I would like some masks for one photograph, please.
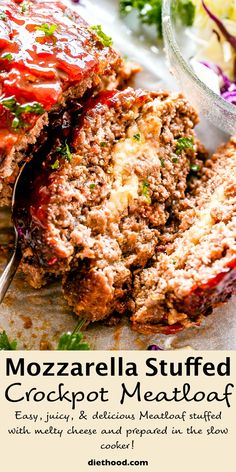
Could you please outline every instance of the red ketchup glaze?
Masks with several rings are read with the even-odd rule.
[[[192,292],[185,298],[184,305],[185,309],[190,317],[196,318],[199,314],[206,314],[208,310],[219,303],[226,301],[235,291],[236,283],[236,257],[225,265],[225,270],[210,279],[205,283],[198,286],[193,287]],[[177,308],[181,309],[181,305]]]
[[[116,90],[111,90],[107,91],[103,91],[98,94],[94,97],[90,98],[83,107],[83,111],[80,120],[79,124],[74,131],[73,136],[73,144],[76,149],[77,143],[77,139],[76,137],[78,132],[84,125],[87,117],[90,111],[95,112],[100,111],[102,107],[106,106],[109,108],[115,108],[120,106],[120,93],[124,98],[124,92]],[[127,108],[132,108],[133,104],[140,105],[146,102],[149,98],[147,94],[140,89],[136,90],[135,96],[133,90],[128,88],[126,91],[125,99],[127,103]]]
[[[36,155],[38,159],[34,159],[29,162],[23,171],[22,178],[21,187],[18,194],[16,194],[16,201],[13,213],[13,219],[22,243],[30,246],[34,250],[35,246],[37,246],[37,236],[41,237],[40,235],[47,229],[48,223],[48,205],[50,201],[51,193],[50,185],[53,177],[51,168],[52,160],[44,161],[40,163],[40,156]],[[40,263],[44,266],[54,266],[58,259],[53,255],[53,251],[46,245],[40,249]],[[37,248],[34,254],[37,259]]]
[[[115,108],[120,106],[120,95],[125,100],[128,108],[132,108],[134,103],[137,107],[141,105],[149,100],[147,93],[140,89],[137,89],[134,96],[133,89],[127,88],[125,95],[123,90],[120,92],[116,90],[99,92],[101,93],[93,99],[91,99],[88,108],[106,105],[111,108],[111,107]],[[87,111],[87,107],[86,109],[85,111]]]
[[[199,326],[201,323],[199,315],[206,315],[210,307],[210,309],[219,303],[224,302],[235,292],[236,286],[236,256],[225,266],[225,270],[208,280],[208,282],[200,285],[201,286],[194,286],[190,294],[185,298],[183,306],[180,302],[176,307],[179,311],[185,311],[190,318],[193,326]],[[172,325],[161,325],[161,333],[165,335],[171,335],[183,330],[184,326],[178,322]]]
[[[47,229],[49,215],[48,208],[54,188],[55,174],[60,174],[63,169],[65,158],[59,154],[55,154],[52,147],[45,152],[40,150],[40,155],[44,157],[41,163],[37,155],[28,165],[29,173],[24,186],[25,191],[23,196],[18,196],[14,212],[16,225],[20,236],[24,239],[33,247],[37,235]],[[94,113],[102,107],[106,106],[111,107],[120,106],[120,100],[119,95],[125,93],[115,90],[110,91],[102,91],[94,98],[87,99],[85,103],[81,102],[82,113],[79,118],[76,125],[73,130],[73,137],[70,143],[71,152],[76,151],[78,130],[85,125],[85,121],[89,116],[90,112]],[[132,91],[127,90],[125,97],[127,101],[127,108],[132,107],[133,101],[142,103],[148,96],[142,92],[137,92],[135,96]],[[54,265],[60,258],[60,256],[54,257],[52,248],[49,248],[45,243],[43,265]],[[51,167],[55,160],[59,160],[59,169],[56,170]]]
[[[14,209],[13,217],[20,237],[29,238],[31,239],[31,235],[32,229],[38,228],[45,229],[47,228],[47,206],[50,200],[50,192],[49,188],[50,182],[49,177],[50,179],[49,169],[42,163],[30,161],[23,172],[22,188],[24,188],[24,193],[20,189],[16,195],[17,196]]]
[[[185,328],[180,323],[176,323],[172,325],[162,326],[161,329],[161,334],[167,335],[171,335],[183,330]]]
[[[0,0],[0,150],[0,158],[9,153],[11,149],[20,139],[25,132],[33,127],[39,117],[39,113],[29,112],[19,116],[24,124],[14,128],[13,121],[16,112],[3,104],[2,100],[13,97],[17,105],[31,104],[36,102],[42,106],[41,114],[44,110],[49,111],[56,103],[60,101],[63,93],[70,87],[77,84],[93,72],[99,71],[99,62],[93,47],[96,41],[96,37],[89,29],[84,20],[70,11],[60,2],[47,1],[42,3],[35,1],[29,4],[29,8],[20,2]]]
[[[222,280],[224,286],[225,282],[225,278],[227,280],[232,277],[231,271],[232,269],[236,269],[236,257],[230,261],[226,266],[225,268],[226,270],[225,271],[218,274],[214,277],[211,278],[207,283],[203,284],[202,284],[200,288],[204,290],[205,289],[210,289],[215,287],[219,285]]]
[[[28,209],[31,222],[34,228],[39,227],[47,229],[48,209],[48,203],[50,202],[51,192],[51,183],[53,183],[55,172],[51,166],[53,162],[47,157],[45,161],[43,162],[38,175],[36,177],[32,185],[33,189],[30,198],[30,204]],[[93,109],[97,106],[108,105],[111,99],[118,91],[103,91],[95,98],[89,99],[83,109],[83,113],[79,121],[79,125],[74,132],[76,136],[78,128],[82,128],[84,121],[84,117],[86,116],[90,109]],[[57,158],[60,162],[58,173],[63,166],[64,159],[57,155]],[[76,150],[76,143],[74,140],[73,145]]]
[[[29,213],[29,217],[32,218],[33,227],[35,228],[37,227],[47,229],[47,206],[50,200],[49,179],[48,173],[43,170],[45,169],[41,169],[40,174],[33,183],[33,191],[30,200],[28,209]]]

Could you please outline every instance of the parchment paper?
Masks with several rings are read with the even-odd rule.
[[[54,283],[47,287],[39,290],[33,290],[26,283],[22,274],[18,273],[15,278],[4,302],[0,307],[0,330],[5,329],[10,337],[18,339],[18,348],[33,350],[38,349],[53,349],[61,333],[73,329],[77,321],[64,300],[58,283]],[[188,347],[198,350],[236,350],[236,300],[234,296],[229,303],[216,309],[213,314],[209,316],[199,328],[192,328],[173,336],[142,336],[132,331],[128,322],[125,318],[117,327],[109,327],[100,322],[86,328],[85,337],[91,345],[91,349],[102,350],[145,350],[149,344],[154,342],[164,349],[180,349]],[[116,47],[121,53],[138,62],[143,66],[143,70],[136,82],[136,86],[154,90],[158,88],[176,90],[177,86],[174,78],[170,74],[161,45],[157,44],[154,30],[140,30],[134,16],[127,24],[120,20],[117,13],[118,1],[100,0],[95,1],[83,0],[80,5],[74,7],[92,24],[102,24],[106,33],[112,36]],[[5,209],[0,211],[0,266],[2,270],[9,254],[9,244],[12,240],[12,235],[9,210]],[[211,125],[202,118],[197,130],[198,135],[209,150],[213,151],[219,143],[227,139],[225,135]],[[71,1],[65,0],[67,4],[71,6]]]

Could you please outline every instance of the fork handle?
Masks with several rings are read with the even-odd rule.
[[[0,304],[2,303],[9,288],[16,272],[22,257],[21,249],[20,248],[19,244],[17,244],[15,248],[12,256],[4,270],[0,278]]]

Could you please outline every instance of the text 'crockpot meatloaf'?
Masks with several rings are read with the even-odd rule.
[[[63,285],[66,298],[77,314],[92,320],[102,319],[114,312],[123,313],[127,308],[126,294],[130,294],[133,271],[141,270],[153,255],[161,232],[168,219],[178,214],[180,201],[184,200],[188,175],[192,166],[202,166],[197,157],[198,145],[194,143],[194,126],[198,121],[196,113],[185,98],[178,94],[144,92],[139,90],[128,89],[122,92],[103,92],[95,99],[90,100],[79,118],[71,140],[62,143],[56,139],[41,166],[31,169],[29,192],[23,199],[17,198],[17,226],[23,242],[24,258],[23,268],[34,286],[42,283],[41,276],[48,273],[63,274]]]
[[[203,171],[203,175],[197,187],[193,201],[195,208],[195,216],[192,224],[180,236],[176,233],[176,239],[173,245],[165,247],[165,252],[161,254],[153,264],[136,277],[133,296],[135,305],[134,313],[132,320],[134,328],[144,333],[162,332],[167,334],[175,332],[189,326],[199,324],[203,316],[209,314],[214,306],[227,300],[235,290],[236,282],[236,140],[234,137],[228,144],[221,146],[213,157],[207,161]]]
[[[47,126],[50,119],[50,112],[70,106],[70,101],[82,97],[89,90],[90,95],[99,89],[117,86],[119,82],[127,79],[132,70],[128,71],[120,57],[110,46],[112,40],[101,33],[99,28],[92,28],[79,16],[58,1],[44,1],[23,2],[11,0],[0,0],[0,137],[0,205],[9,204],[13,185],[19,170],[18,164],[27,157],[29,145],[33,144],[39,136],[42,128]]]

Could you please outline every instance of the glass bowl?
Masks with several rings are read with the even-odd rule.
[[[191,39],[182,33],[175,22],[172,16],[172,4],[175,0],[163,0],[163,8],[162,12],[163,18],[163,32],[166,51],[171,71],[175,76],[179,86],[183,92],[196,107],[200,113],[204,115],[211,123],[223,131],[229,134],[236,134],[236,106],[226,101],[209,88],[205,83],[200,80],[193,70],[186,57],[187,51],[191,52]]]

